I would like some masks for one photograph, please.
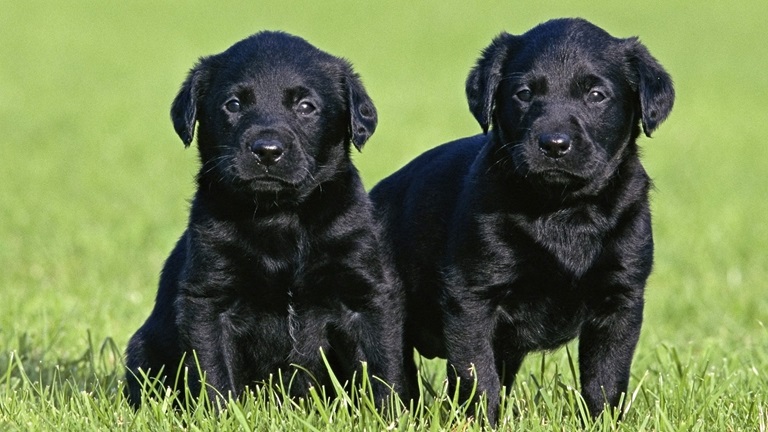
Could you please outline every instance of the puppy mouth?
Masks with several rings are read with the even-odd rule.
[[[582,184],[586,181],[582,176],[567,170],[560,168],[549,168],[541,170],[531,174],[535,175],[543,183],[559,185],[578,185]]]
[[[265,189],[269,190],[282,189],[295,189],[299,187],[302,181],[291,180],[278,176],[267,173],[248,178],[243,180],[252,186],[255,190]]]
[[[555,186],[579,187],[589,181],[590,170],[586,166],[582,166],[577,162],[573,160],[573,148],[569,154],[556,158],[545,156],[538,148],[532,149],[529,147],[527,152],[523,156],[525,166],[527,166],[527,175],[538,182]]]
[[[289,161],[281,161],[275,164],[267,165],[260,163],[248,153],[243,153],[236,161],[233,167],[233,171],[238,183],[246,185],[255,191],[259,191],[263,190],[268,191],[291,190],[300,188],[306,182],[310,172],[308,167],[304,167],[303,164],[290,164]]]

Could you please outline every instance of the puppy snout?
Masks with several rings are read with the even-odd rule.
[[[539,147],[544,154],[551,158],[560,158],[566,155],[571,149],[572,140],[570,135],[562,133],[547,133],[539,135]]]
[[[285,146],[279,141],[275,140],[259,139],[250,144],[250,149],[251,151],[262,165],[268,166],[273,165],[279,161],[285,152]]]

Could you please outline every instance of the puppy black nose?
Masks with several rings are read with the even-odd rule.
[[[284,153],[285,149],[281,142],[274,140],[256,140],[250,145],[250,149],[260,163],[264,165],[273,165],[278,162]]]
[[[558,158],[562,157],[570,151],[571,147],[571,138],[569,135],[562,133],[547,133],[539,135],[539,148],[549,157],[554,158]]]

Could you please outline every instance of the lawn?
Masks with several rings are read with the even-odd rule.
[[[605,416],[586,429],[689,431],[768,430],[768,146],[762,144],[768,111],[768,33],[764,30],[768,7],[765,1],[624,3],[612,1],[462,2],[417,1],[405,4],[344,1],[290,2],[173,2],[7,1],[0,2],[0,392],[0,430],[336,430],[472,430],[480,426],[467,420],[442,390],[443,366],[438,360],[423,363],[424,380],[438,391],[420,406],[381,417],[340,398],[328,404],[307,400],[295,405],[280,402],[269,392],[259,391],[215,416],[203,408],[174,413],[164,402],[151,403],[135,414],[121,397],[122,355],[126,342],[150,312],[161,265],[184,227],[197,164],[195,149],[184,150],[169,121],[169,106],[183,78],[199,56],[221,51],[238,40],[261,29],[279,29],[303,36],[318,47],[353,61],[379,111],[380,126],[356,161],[368,188],[424,150],[443,142],[480,132],[464,101],[463,82],[479,51],[502,29],[516,34],[552,17],[583,16],[617,36],[638,35],[675,79],[678,97],[672,114],[651,139],[641,138],[645,166],[656,183],[652,201],[657,248],[655,269],[647,288],[646,320],[632,370],[630,405],[623,423]],[[567,349],[528,357],[504,410],[505,430],[571,430],[581,427],[572,345]]]

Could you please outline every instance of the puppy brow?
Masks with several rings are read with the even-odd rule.
[[[520,73],[510,73],[512,74],[508,74],[502,75],[501,80],[504,81],[512,81],[512,80],[520,82],[523,81],[524,74]]]
[[[288,88],[284,91],[284,98],[283,102],[288,106],[292,105],[304,98],[312,96],[312,92],[306,87],[302,86],[296,86]]]
[[[545,94],[549,90],[548,81],[546,77],[538,77],[530,81],[532,82],[530,85],[533,91],[540,94]]]
[[[250,87],[244,86],[238,86],[233,88],[229,93],[229,96],[235,96],[239,99],[241,103],[245,103],[248,104],[252,103],[256,100],[256,96],[254,91]]]
[[[514,73],[512,74],[504,75],[501,79],[508,82],[506,83],[516,87],[527,86],[534,92],[541,94],[548,92],[548,81],[546,77],[528,77],[524,74],[520,73]]]
[[[586,74],[582,75],[579,75],[573,80],[572,87],[573,90],[577,90],[586,91],[598,85],[602,86],[609,81],[597,75],[593,74]]]

